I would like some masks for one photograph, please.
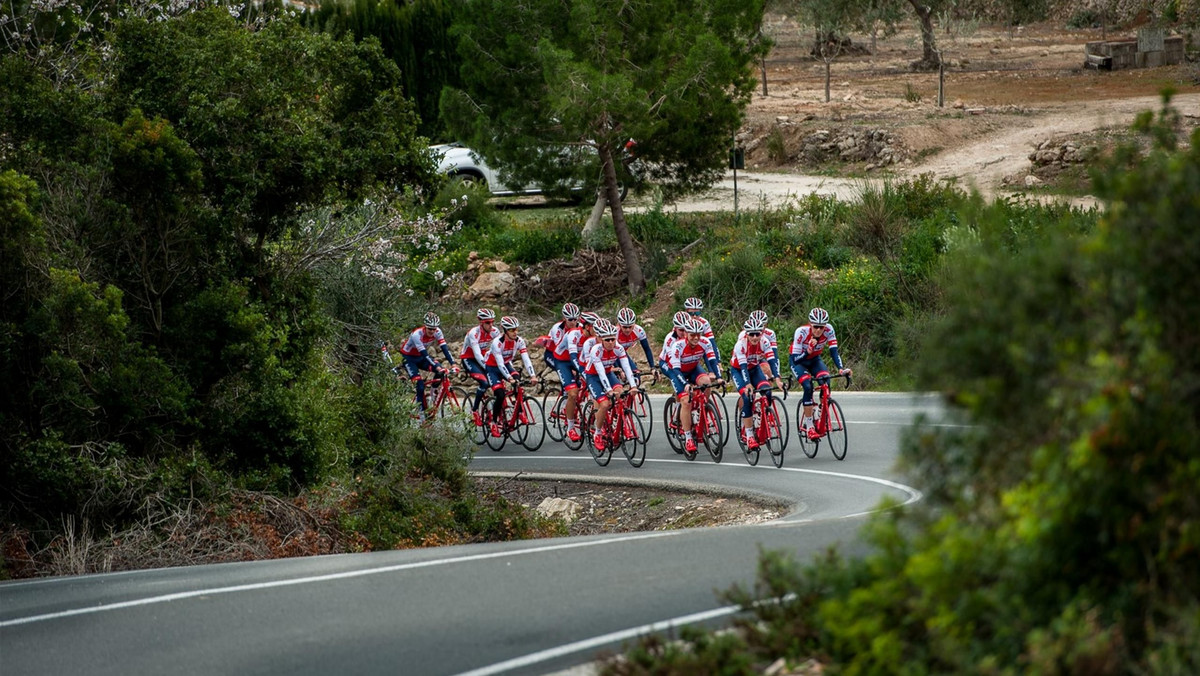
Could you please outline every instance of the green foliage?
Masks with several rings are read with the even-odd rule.
[[[1075,11],[1067,21],[1066,26],[1073,29],[1089,28],[1101,24],[1101,17],[1094,9],[1088,8],[1083,8]]]
[[[692,271],[676,296],[682,307],[682,299],[692,296],[702,298],[711,309],[709,318],[718,327],[731,322],[739,323],[751,309],[763,309],[772,315],[786,313],[793,305],[806,303],[810,293],[810,285],[807,275],[792,264],[768,265],[766,251],[754,241],[741,244],[727,254],[712,252]],[[745,311],[731,313],[732,319],[725,314],[736,308]]]
[[[781,128],[778,126],[774,126],[768,135],[766,141],[767,154],[769,159],[773,162],[781,164],[787,161],[788,155]]]

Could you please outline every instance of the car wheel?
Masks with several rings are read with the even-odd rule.
[[[464,172],[450,175],[450,179],[457,182],[467,189],[482,189],[487,187],[486,182],[482,176],[476,174]]]

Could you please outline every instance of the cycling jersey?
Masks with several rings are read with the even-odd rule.
[[[519,336],[511,341],[502,334],[492,340],[486,362],[486,366],[497,368],[507,379],[515,369],[513,365],[513,358],[515,354],[520,354],[527,372],[531,377],[535,375],[534,367],[529,357],[525,339]]]
[[[550,349],[554,358],[560,361],[565,361],[572,360],[571,355],[574,350],[571,350],[571,341],[573,336],[577,340],[578,336],[581,332],[581,327],[567,329],[561,321],[552,327],[548,335],[550,340]]]
[[[673,345],[679,341],[686,341],[686,334],[682,337],[677,336],[675,330],[670,331],[664,339],[663,346],[659,354],[659,361],[665,365],[668,361]]]
[[[775,332],[768,328],[764,328],[762,332],[763,337],[768,339],[774,356],[769,360],[774,373],[780,373],[779,362],[779,354],[777,336]],[[737,341],[741,342],[747,337],[747,333],[744,329],[738,336]]]
[[[610,380],[609,375],[613,370],[614,365],[619,362],[628,382],[632,385],[636,384],[626,352],[620,345],[616,344],[610,349],[606,349],[603,344],[595,344],[585,356],[584,371],[588,376],[597,376],[606,391],[618,383]]]
[[[827,324],[821,338],[814,336],[811,324],[806,324],[796,328],[791,348],[791,355],[792,361],[801,360],[808,360],[819,357],[827,346],[839,370],[844,367],[838,351],[838,343],[832,324]]]
[[[674,341],[667,362],[669,369],[685,373],[690,373],[698,369],[701,363],[705,363],[709,371],[715,377],[720,378],[719,363],[710,341],[702,337],[696,345],[692,345],[685,339]]]
[[[648,366],[652,365],[654,360],[650,346],[648,336],[645,331],[640,325],[635,324],[627,329],[624,327],[619,328],[617,335],[617,344],[621,345],[628,354],[635,344],[640,342],[646,356]]]
[[[497,327],[491,326],[488,334],[484,335],[482,326],[476,326],[469,331],[464,338],[460,355],[460,359],[473,359],[481,365],[485,363],[486,357],[492,341],[496,337],[502,332]]]
[[[428,346],[436,342],[445,355],[448,361],[453,362],[453,358],[443,334],[440,328],[436,328],[427,334],[423,327],[415,329],[401,347],[401,354],[410,358],[424,357],[434,368],[438,364],[428,352]]]
[[[778,368],[774,360],[775,354],[769,339],[764,334],[756,339],[746,336],[739,339],[733,350],[731,358],[731,366],[734,370],[742,372],[743,376],[748,377],[749,371],[758,367],[764,362],[768,363],[771,367],[773,377],[778,377]]]
[[[600,343],[599,339],[595,336],[589,336],[578,349],[578,353],[576,365],[581,371],[586,367],[586,361],[591,352],[591,349],[596,345]]]

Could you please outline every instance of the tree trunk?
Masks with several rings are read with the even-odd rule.
[[[602,187],[597,192],[596,200],[593,207],[590,215],[582,231],[582,239],[586,243],[592,235],[599,230],[605,208],[607,205],[607,187]]]
[[[614,162],[612,148],[607,144],[602,144],[599,149],[600,158],[603,166],[604,180],[616,235],[626,266],[628,287],[632,295],[640,294],[645,288],[645,281],[633,242],[625,220]]]
[[[766,58],[765,55],[760,59],[760,63],[762,78],[762,94],[765,98],[768,94],[767,71]]]
[[[831,60],[825,60],[825,102],[829,103],[831,99],[830,87],[831,75]]]
[[[923,52],[921,63],[931,68],[940,63],[940,58],[935,47],[935,37],[933,25],[933,11],[930,6],[921,4],[916,0],[909,0],[910,4],[914,9],[920,21],[922,38]]]

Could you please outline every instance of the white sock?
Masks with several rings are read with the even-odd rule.
[[[805,416],[803,422],[803,426],[809,428],[813,427],[813,420],[811,416]]]
[[[567,431],[574,430],[576,426],[576,424],[575,420],[571,419],[570,418],[567,422]]]

